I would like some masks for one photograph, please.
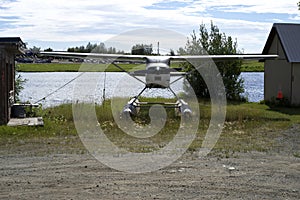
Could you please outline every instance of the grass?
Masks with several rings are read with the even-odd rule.
[[[215,147],[215,151],[226,157],[238,152],[261,151],[266,152],[277,146],[276,138],[279,137],[280,131],[288,128],[293,124],[300,123],[300,108],[283,108],[271,109],[266,105],[254,103],[244,103],[236,105],[232,104],[227,106],[227,113],[225,125],[223,133]],[[288,112],[284,112],[285,109]]]
[[[284,130],[293,124],[300,123],[300,108],[280,108],[272,109],[265,105],[254,103],[243,103],[239,104],[229,104],[227,107],[227,113],[223,131],[212,153],[224,157],[228,157],[232,156],[237,152],[262,151],[268,151],[277,145],[275,138],[280,134],[280,130]],[[44,117],[45,127],[14,127],[0,126],[0,144],[1,148],[8,146],[15,148],[25,142],[45,143],[46,144],[51,143],[49,152],[62,148],[66,151],[66,148],[78,152],[83,152],[85,150],[79,139],[74,125],[72,111],[72,105],[68,104],[50,108],[46,108],[37,112]],[[144,139],[136,138],[128,135],[118,128],[118,124],[114,121],[110,106],[110,100],[102,106],[95,106],[99,124],[108,138],[117,145],[133,152],[149,152],[161,148],[170,142],[176,134],[180,124],[180,118],[175,116],[173,109],[167,111],[168,119],[164,127],[159,133],[152,137]],[[209,103],[203,101],[199,103],[201,117],[196,138],[189,148],[189,151],[195,151],[200,148],[209,125],[211,114],[211,108]],[[135,120],[138,124],[137,129],[150,122],[147,110],[145,108]],[[156,100],[161,102],[161,99]]]
[[[95,72],[104,72],[102,71],[111,72],[120,72],[122,71],[110,63],[110,65],[104,64],[93,64],[83,63],[85,64],[77,63],[32,63],[20,64],[21,63],[17,64],[17,68],[19,72],[76,72],[80,71]],[[120,66],[125,70],[128,71],[137,70],[141,70],[145,69],[145,64],[117,64]],[[175,64],[171,66],[173,67],[178,67],[178,63],[173,63]]]
[[[107,66],[106,64],[86,64],[86,63],[82,65],[81,63],[34,63],[24,64],[21,63],[17,64],[19,73],[20,72],[78,72],[81,66],[81,70],[87,71],[98,72],[104,71],[104,70],[108,72],[120,72],[121,70],[112,65]],[[263,62],[251,61],[244,61],[242,65],[242,72],[263,72],[264,70],[264,64]],[[145,69],[145,65],[137,64],[118,64],[122,67],[127,71],[133,70],[138,70]],[[179,67],[179,63],[174,62],[176,63],[172,63],[171,67]]]
[[[121,70],[112,65],[107,66],[106,64],[94,64],[68,63],[32,63],[28,64],[17,64],[18,71],[21,72],[77,72],[80,70],[82,70],[90,72],[101,72],[105,71],[110,72],[121,72]],[[118,64],[127,71],[129,71],[133,69],[137,70],[138,69],[143,69],[145,65],[125,64]]]
[[[243,61],[243,63],[241,69],[242,72],[264,72],[264,64],[263,62],[253,61]]]

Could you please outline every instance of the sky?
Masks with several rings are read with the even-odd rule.
[[[49,47],[55,50],[65,50],[69,47],[85,45],[89,42],[96,43],[104,42],[106,46],[115,45],[116,49],[127,51],[137,42],[144,42],[135,39],[143,35],[151,34],[152,39],[145,41],[152,43],[154,48],[160,43],[160,49],[176,49],[179,45],[185,45],[187,39],[193,31],[198,32],[200,24],[204,23],[209,30],[211,20],[223,32],[227,35],[237,39],[239,49],[247,53],[261,53],[273,23],[300,23],[300,12],[297,6],[298,0],[253,0],[249,1],[239,0],[128,0],[111,0],[105,1],[91,0],[0,0],[0,37],[20,37],[30,47],[36,46],[45,49]],[[122,38],[126,38],[126,45],[119,45],[113,42]],[[176,45],[170,44],[170,37],[175,43],[180,37],[181,42]],[[172,32],[179,35],[175,37],[168,35]]]

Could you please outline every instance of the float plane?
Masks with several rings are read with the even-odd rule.
[[[130,116],[137,115],[140,107],[152,103],[146,102],[140,102],[139,98],[146,89],[158,88],[163,89],[168,89],[176,97],[177,101],[176,103],[161,103],[165,106],[174,108],[183,116],[192,116],[192,111],[187,102],[177,96],[175,92],[171,89],[170,85],[179,80],[179,78],[171,82],[171,76],[181,76],[182,78],[191,73],[192,72],[179,72],[170,67],[171,61],[186,61],[190,62],[205,61],[211,61],[216,62],[234,60],[255,60],[274,59],[278,57],[277,55],[246,54],[226,55],[195,55],[173,56],[162,56],[140,55],[130,55],[110,54],[88,53],[59,52],[58,52],[41,52],[40,55],[65,58],[77,58],[82,59],[86,58],[91,59],[105,61],[105,60],[117,67],[123,72],[125,72],[131,76],[144,84],[144,88],[124,106],[122,113]],[[145,70],[140,70],[132,72],[129,72],[125,70],[117,64],[124,62],[142,62],[147,64]],[[139,76],[145,76],[145,82],[137,77]]]

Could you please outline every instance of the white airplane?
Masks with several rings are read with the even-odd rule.
[[[171,82],[171,76],[179,76],[183,77],[191,72],[184,73],[178,72],[170,67],[170,61],[186,61],[190,62],[197,61],[213,61],[215,62],[233,60],[243,60],[245,59],[250,60],[273,59],[277,58],[277,55],[246,54],[226,55],[196,55],[174,56],[129,55],[111,54],[87,53],[59,52],[41,52],[42,55],[49,56],[68,58],[86,58],[98,60],[106,60],[118,68],[122,71],[125,72],[145,85],[144,89],[136,96],[133,98],[124,106],[123,113],[127,115],[137,115],[140,107],[144,105],[151,104],[147,102],[140,102],[138,99],[147,88],[151,89],[152,88],[169,89],[177,99],[177,102],[173,104],[168,103],[164,103],[164,105],[173,107],[177,109],[182,116],[192,116],[192,110],[184,100],[179,98],[176,94],[171,88],[170,85],[179,80],[180,78],[176,80]],[[129,61],[135,61],[133,62],[144,61],[146,64],[146,69],[132,72],[128,72],[118,65],[118,63],[123,62],[127,62]],[[145,76],[145,82],[136,77],[138,76]]]

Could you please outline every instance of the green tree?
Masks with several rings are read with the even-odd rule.
[[[131,54],[134,55],[151,55],[153,51],[152,44],[148,45],[144,44],[137,44],[133,46],[131,50]]]
[[[298,9],[300,10],[300,1],[296,4],[298,5]]]
[[[49,47],[49,48],[43,50],[46,52],[52,52],[53,50],[53,49]]]
[[[40,47],[32,46],[34,47],[30,48],[30,50],[34,56],[37,56],[40,52],[41,48]]]
[[[94,52],[93,53],[111,54],[123,54],[124,52],[125,51],[116,50],[116,48],[114,47],[109,47],[108,49],[102,41],[99,45],[95,43],[96,44],[93,44],[89,42],[86,46],[72,47],[68,48],[68,52],[88,53]]]
[[[86,47],[84,51],[86,53],[88,53],[93,52],[91,51],[97,47],[97,44],[92,44],[89,42]]]
[[[180,48],[178,52],[179,54],[196,55],[207,55],[205,54],[213,55],[236,54],[241,53],[237,48],[237,41],[232,39],[232,37],[228,36],[227,37],[225,33],[221,33],[218,27],[211,22],[210,33],[206,28],[205,24],[201,24],[199,30],[199,35],[194,30],[193,32],[188,40],[185,48]],[[217,62],[215,63],[218,69],[223,80],[226,92],[226,96],[228,100],[242,100],[241,93],[244,92],[243,85],[243,81],[240,77],[241,71],[241,61],[226,61],[222,62]],[[202,97],[209,98],[209,92],[206,84],[201,74],[196,70],[195,70],[187,76],[187,80],[193,88],[195,93],[198,97]],[[193,70],[194,68],[190,63],[184,63],[182,67],[189,71]]]

